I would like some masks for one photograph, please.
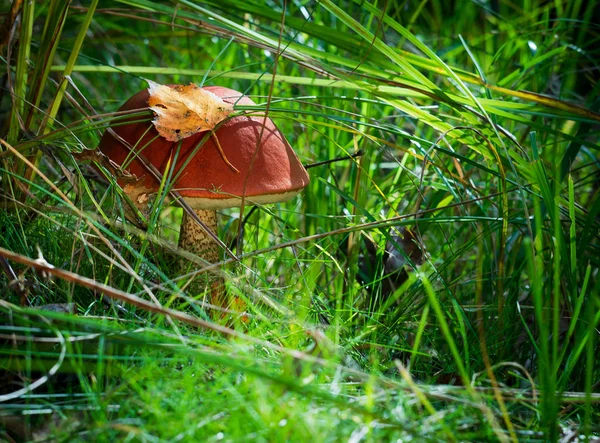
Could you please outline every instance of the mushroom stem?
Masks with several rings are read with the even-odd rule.
[[[181,226],[179,242],[179,247],[195,254],[204,260],[209,263],[215,263],[219,261],[219,245],[199,226],[197,222],[184,211]],[[223,277],[216,276],[212,273],[208,273],[206,277],[194,282],[188,287],[188,291],[199,293],[204,291],[208,288],[210,295],[209,302],[213,305],[236,310],[244,311],[245,305],[236,299],[229,300],[225,288]],[[215,233],[218,233],[217,215],[215,210],[209,210],[197,209],[193,211],[203,221],[205,225]],[[187,266],[188,262],[182,262],[181,267],[183,270]],[[211,316],[216,319],[220,316],[216,314]]]
[[[198,224],[197,222],[184,211],[183,216],[180,233],[179,243],[179,247],[195,254],[210,263],[214,263],[219,261],[219,248],[217,244]],[[199,209],[194,211],[210,230],[218,234],[217,215],[215,210],[209,210]]]

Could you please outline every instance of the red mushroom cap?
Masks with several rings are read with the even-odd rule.
[[[234,206],[240,203],[241,196],[246,199],[246,204],[262,204],[288,200],[309,184],[309,176],[285,138],[269,118],[254,116],[237,116],[224,121],[215,132],[218,141],[227,159],[238,169],[239,174],[226,164],[212,136],[208,137],[202,146],[197,149],[202,140],[207,136],[207,132],[201,132],[182,140],[173,175],[175,182],[173,187],[194,209],[214,209]],[[148,109],[148,121],[139,122],[140,118],[136,117],[135,122],[113,127],[114,131],[133,147],[135,152],[141,154],[164,175],[169,158],[176,154],[180,142],[171,142],[159,136],[151,121],[152,113]],[[127,160],[126,170],[140,179],[133,194],[157,192],[159,183],[120,141],[108,131],[102,137],[99,148],[108,157],[120,166]],[[227,102],[243,105],[256,105],[251,99],[234,90],[216,86],[210,86],[205,88]],[[146,108],[149,96],[148,90],[143,90],[132,97],[121,107],[120,111]]]

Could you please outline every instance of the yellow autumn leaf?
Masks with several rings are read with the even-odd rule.
[[[219,97],[211,92],[207,91],[192,83],[186,86],[182,85],[170,86],[162,85],[149,81],[149,95],[148,105],[155,114],[154,124],[160,135],[170,141],[178,141],[202,131],[211,130],[220,122],[226,118],[233,110],[233,105],[225,102]]]

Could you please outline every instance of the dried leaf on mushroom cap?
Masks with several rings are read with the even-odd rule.
[[[217,95],[192,83],[186,86],[182,85],[170,86],[158,84],[148,80],[149,86],[149,94],[148,105],[156,116],[153,123],[160,135],[169,141],[178,141],[200,132],[214,129],[216,125],[225,119],[233,110],[233,105],[224,101]]]

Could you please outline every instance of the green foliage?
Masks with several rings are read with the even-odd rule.
[[[4,79],[0,97],[0,254],[2,298],[0,302],[0,438],[83,440],[318,440],[556,441],[571,431],[582,440],[600,435],[598,332],[600,317],[600,189],[599,185],[598,2],[398,2],[330,1],[289,3],[224,0],[217,2],[126,0],[77,2],[49,1],[23,2],[10,42],[0,42]],[[181,209],[169,205],[162,194],[149,200],[149,216],[133,222],[127,196],[94,153],[103,132],[123,118],[114,114],[122,103],[147,85],[145,78],[160,83],[219,85],[245,92],[258,104],[251,112],[267,111],[309,168],[311,183],[297,199],[276,205],[220,211],[219,237],[238,255],[206,270],[202,259],[176,248]],[[206,303],[204,289],[190,280],[205,272],[223,275],[229,292],[247,304],[247,321],[223,320]],[[75,303],[76,315],[48,311],[48,304]],[[182,275],[181,259],[198,271]]]

